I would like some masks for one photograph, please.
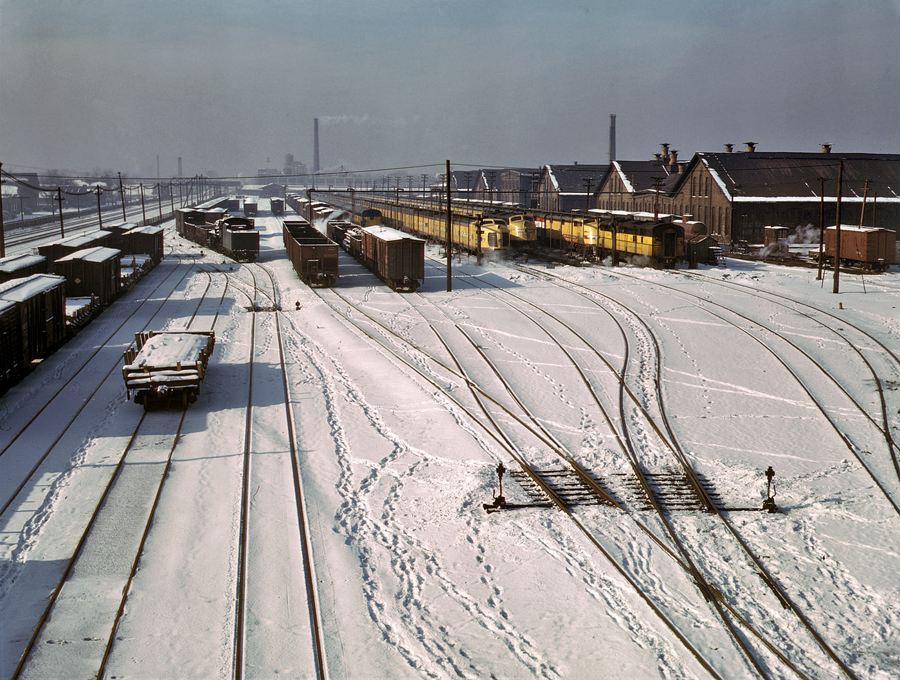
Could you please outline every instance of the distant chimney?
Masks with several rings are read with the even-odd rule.
[[[668,164],[669,156],[669,143],[662,143],[661,145],[662,151],[661,155],[664,163]]]
[[[756,143],[754,142],[745,142],[746,146],[746,151],[747,153],[751,153],[755,151]]]
[[[314,118],[314,163],[313,172],[317,174],[320,170],[319,141],[318,118]]]
[[[677,158],[678,150],[672,150],[670,153],[669,168],[671,173],[674,173],[678,171],[678,167]]]
[[[831,153],[832,145],[833,144],[827,143],[823,143],[821,146],[822,153]]]
[[[616,114],[610,114],[609,143],[609,162],[616,160]]]
[[[726,153],[732,153],[733,151],[733,146],[735,146],[731,143],[728,143],[724,145],[726,150]]]
[[[661,153],[655,153],[654,156],[656,161],[662,161],[662,157]]]

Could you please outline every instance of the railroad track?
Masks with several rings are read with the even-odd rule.
[[[278,288],[274,277],[265,266],[255,265],[271,285],[271,293],[262,291],[253,268],[248,268],[252,281],[239,277],[236,272],[224,271],[232,287],[240,290],[250,302],[251,322],[249,369],[250,373],[244,432],[240,514],[235,592],[234,647],[232,677],[236,680],[249,676],[283,673],[307,676],[312,668],[316,678],[328,678],[325,640],[308,516],[295,429],[295,418],[284,345]],[[292,592],[305,591],[309,615],[309,649],[280,645],[273,647],[269,642],[298,626],[295,615],[283,598],[271,598],[271,583],[279,583]],[[272,380],[270,366],[279,366],[284,399],[273,401],[269,395],[257,396]],[[298,544],[302,555],[303,573],[284,573],[285,566],[291,564],[292,547]],[[286,498],[281,480],[290,476],[292,497]],[[272,303],[264,309],[257,303],[260,295]],[[289,506],[294,519],[286,519]],[[247,624],[252,612],[254,625]],[[274,314],[259,314],[271,310]]]
[[[854,677],[853,673],[812,626],[803,612],[789,599],[784,591],[767,571],[760,560],[733,529],[714,502],[708,490],[708,483],[695,472],[680,447],[668,421],[662,401],[661,368],[659,346],[649,327],[641,319],[636,320],[651,336],[657,357],[654,384],[660,416],[665,423],[668,438],[653,424],[651,416],[642,408],[643,415],[651,425],[661,441],[667,443],[678,461],[678,467],[661,475],[646,475],[634,447],[628,441],[628,428],[625,428],[626,450],[632,463],[632,467],[644,493],[643,497],[648,498],[667,528],[668,535],[678,546],[687,568],[709,601],[716,603],[720,600],[720,591],[708,581],[716,574],[709,570],[703,576],[693,563],[676,530],[669,521],[667,510],[672,507],[697,507],[697,500],[704,499],[698,508],[716,513],[732,538],[736,540],[745,556],[752,560],[764,582],[785,608],[790,609],[819,646],[848,677]],[[673,499],[667,498],[661,503],[660,482],[669,485],[675,480],[679,480],[674,487],[682,489]],[[624,414],[625,372],[629,362],[625,356],[620,382],[620,402],[621,422],[628,422]],[[535,308],[540,308],[508,290],[478,281],[478,286],[495,288],[505,296],[511,296]],[[752,624],[736,616],[770,651],[775,651]],[[556,320],[574,334],[579,334],[560,319]],[[794,672],[802,676],[802,672],[790,663],[786,663]],[[760,614],[760,620],[764,622],[767,618],[764,607]],[[595,401],[600,409],[604,408],[594,392]],[[543,314],[554,317],[553,313],[541,308]],[[639,401],[632,395],[633,400],[636,405]],[[735,616],[734,610],[729,610],[730,615]],[[782,644],[791,644],[786,640],[782,640]],[[570,353],[570,360],[576,361]],[[585,378],[585,383],[593,391]],[[786,658],[779,656],[784,663]],[[533,318],[533,322],[542,325]],[[544,329],[548,336],[553,336]],[[578,336],[589,346],[588,342]]]
[[[522,472],[549,502],[572,518],[589,538],[653,608],[665,623],[712,674],[717,675],[705,659],[680,633],[679,629],[649,599],[642,589],[601,544],[591,531],[573,515],[572,510],[565,500],[565,494],[569,493],[568,499],[582,501],[590,498],[590,493],[585,487],[575,490],[576,497],[567,491],[559,494],[548,481],[555,471],[545,469],[543,474],[524,459],[520,450],[489,415],[489,410],[483,407],[483,400],[491,401],[493,406],[502,408],[497,400],[484,393],[462,372],[456,375],[463,379],[473,392],[477,392],[476,401],[482,405],[482,410],[492,423],[493,428],[486,428],[486,432],[520,464]],[[722,597],[719,591],[708,585],[696,569],[686,565],[677,558],[683,568],[689,571],[697,582],[705,596],[717,608],[721,605],[724,610],[759,640],[761,644],[799,677],[808,677],[799,669],[730,605],[720,601]],[[375,319],[364,310],[336,292],[331,292],[342,300],[342,309],[333,302],[326,301],[337,312],[342,314],[351,307],[392,335],[397,335],[394,331]],[[394,354],[430,382],[445,391],[447,387],[433,378],[408,358],[393,350]],[[485,427],[480,418],[456,398],[450,397],[476,422]],[[440,360],[417,347],[413,346],[443,368],[453,373],[453,369]],[[383,339],[364,329],[357,320],[350,322],[385,347]],[[765,678],[765,674],[755,661],[752,652],[745,650],[750,664]],[[723,613],[723,618],[739,646],[744,645]],[[505,410],[506,415],[524,425],[518,415]],[[542,435],[536,429],[531,432],[539,439]],[[402,342],[410,344],[408,340],[400,338]],[[318,293],[324,300],[326,294]]]

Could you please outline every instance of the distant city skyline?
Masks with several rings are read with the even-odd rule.
[[[49,1],[36,4],[0,0],[0,161],[6,170],[114,170],[145,176],[168,176],[176,175],[178,156],[183,158],[183,174],[253,175],[258,168],[280,165],[286,153],[313,168],[313,119],[319,118],[322,170],[360,170],[451,162],[476,166],[537,167],[544,164],[607,163],[609,114],[617,115],[617,159],[648,159],[667,141],[687,160],[695,151],[721,151],[726,143],[756,142],[760,151],[817,151],[827,141],[835,152],[900,153],[900,2],[896,0],[761,0],[752,4],[730,0],[536,2],[532,0],[384,0],[380,2],[277,0],[257,3],[162,0],[130,7],[110,0]]]

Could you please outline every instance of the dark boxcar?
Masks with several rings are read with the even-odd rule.
[[[244,200],[243,211],[245,216],[256,216],[258,212],[258,203],[256,199],[248,199],[250,198]]]
[[[37,274],[23,279],[19,279],[0,285],[0,301],[12,302],[16,305],[19,318],[23,361],[26,366],[34,360],[44,358],[66,339],[65,301],[66,281],[64,277],[45,274]]]
[[[25,370],[21,329],[18,309],[15,302],[0,300],[0,393],[4,392],[21,377]]]
[[[66,287],[67,294],[72,297],[96,296],[101,306],[107,306],[119,295],[121,283],[119,258],[122,252],[116,249],[99,247],[75,252],[56,261],[52,264],[53,273],[64,276],[67,282]]]
[[[895,231],[887,229],[846,225],[841,224],[841,246],[840,251],[842,263],[859,265],[867,269],[881,270],[892,264],[896,264],[896,247],[897,235]],[[831,226],[826,229],[825,240],[825,257],[835,258],[836,231],[836,226]]]
[[[240,261],[253,261],[259,256],[259,232],[254,229],[253,221],[249,219],[240,217],[227,217],[216,222],[216,230],[222,251],[228,256]]]
[[[394,290],[415,291],[424,277],[424,240],[417,238],[387,227],[369,227],[361,229],[365,260],[377,275]]]
[[[320,285],[331,286],[338,275],[338,245],[322,234],[305,220],[285,220],[283,224],[283,238],[289,258],[300,279],[309,285]]]
[[[120,249],[125,254],[148,254],[154,265],[160,264],[164,254],[164,229],[160,226],[144,226],[131,229],[123,234],[123,245]]]
[[[22,278],[36,274],[49,272],[49,266],[47,258],[39,255],[17,255],[0,259],[0,284],[15,279]]]
[[[284,199],[280,198],[270,198],[270,208],[273,215],[279,216],[283,215],[284,209]]]
[[[49,262],[54,262],[60,258],[77,251],[89,248],[98,247],[104,247],[108,245],[110,237],[110,232],[98,230],[89,234],[85,234],[71,237],[52,243],[39,246],[38,251],[41,255],[47,258]]]
[[[342,243],[348,231],[356,226],[351,222],[336,220],[331,220],[327,222],[326,229],[328,238],[338,244]]]
[[[124,253],[129,252],[126,247],[124,235],[131,230],[137,228],[136,223],[126,222],[114,222],[102,225],[101,231],[108,232],[109,235],[105,245],[109,247],[120,249]]]

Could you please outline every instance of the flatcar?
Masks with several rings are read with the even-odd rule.
[[[127,396],[148,410],[155,406],[167,407],[172,406],[185,408],[196,400],[215,342],[213,331],[150,331],[136,333],[135,342],[124,353],[123,377],[125,382]]]
[[[290,261],[299,278],[309,286],[331,286],[338,275],[338,245],[333,240],[322,234],[305,219],[286,220],[283,223],[283,241]]]

